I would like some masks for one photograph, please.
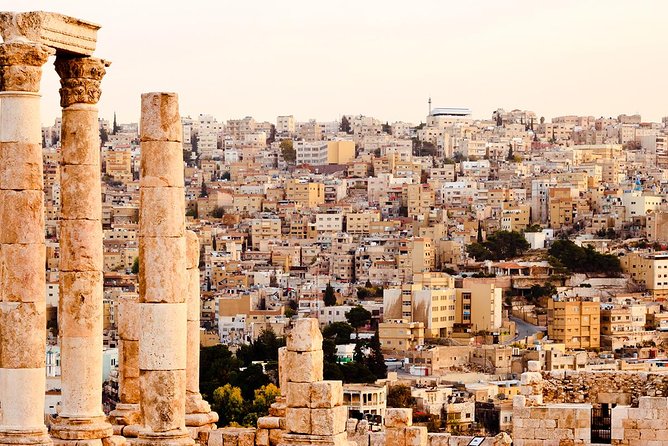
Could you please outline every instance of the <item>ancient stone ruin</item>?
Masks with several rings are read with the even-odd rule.
[[[118,313],[120,402],[108,418],[102,411],[103,236],[101,220],[101,185],[97,102],[101,96],[100,84],[110,62],[93,57],[99,26],[59,14],[34,12],[0,14],[0,203],[0,445],[34,445],[120,446],[128,442],[139,446],[160,445],[263,446],[321,445],[326,446],[451,446],[469,444],[472,438],[428,433],[425,427],[413,426],[410,409],[387,409],[384,430],[372,433],[365,421],[348,420],[341,382],[323,380],[322,338],[316,319],[297,319],[287,338],[287,347],[279,351],[279,379],[283,396],[271,407],[269,415],[258,420],[257,428],[216,428],[217,416],[199,394],[199,243],[196,234],[186,231],[181,123],[176,93],[146,93],[141,96],[140,265],[140,299],[120,301]],[[62,128],[59,327],[62,373],[62,401],[57,418],[47,427],[44,417],[46,327],[44,210],[39,91],[42,67],[53,54],[61,84]],[[529,363],[529,371],[522,375],[522,394],[514,400],[514,436],[516,445],[552,445],[591,444],[592,438],[591,404],[543,403],[545,383],[536,363]],[[668,445],[668,397],[641,396],[611,409],[613,445]],[[508,445],[511,438],[504,434],[483,440],[482,445]]]

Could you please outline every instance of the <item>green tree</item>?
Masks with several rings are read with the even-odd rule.
[[[208,197],[208,189],[206,183],[203,181],[201,186],[200,195],[201,198]]]
[[[139,257],[135,257],[134,261],[133,262],[131,270],[132,274],[138,274],[139,272]]]
[[[344,115],[341,120],[340,129],[343,133],[344,132],[351,135],[352,131],[350,123],[347,117]]]
[[[116,135],[120,128],[117,123],[117,119],[116,114],[114,111],[112,134]]]
[[[283,139],[280,143],[279,147],[280,147],[283,158],[286,162],[290,163],[294,163],[296,160],[296,151],[293,146],[293,141],[290,139]]]
[[[101,125],[99,132],[101,146],[108,142],[108,133],[106,129],[102,126]]]
[[[392,386],[388,391],[387,396],[387,404],[386,402],[388,408],[411,408],[415,404],[415,400],[412,396],[410,386],[400,384]]]
[[[467,247],[467,252],[479,261],[484,260],[500,260],[514,258],[523,254],[530,246],[522,234],[514,231],[505,231],[497,231],[488,236],[487,240],[482,243],[473,243]]]
[[[376,381],[376,377],[368,368],[365,364],[356,362],[350,362],[339,366],[341,372],[343,376],[343,381],[346,383],[372,383]]]
[[[549,261],[556,267],[564,267],[573,272],[590,273],[600,273],[609,276],[616,277],[620,275],[622,271],[621,264],[619,259],[616,255],[598,253],[590,244],[585,247],[579,246],[569,240],[555,240],[548,252],[550,256]]]
[[[360,305],[353,307],[350,311],[346,312],[345,316],[349,324],[355,329],[355,333],[357,334],[359,329],[360,328],[370,323],[372,317],[371,313]]]
[[[225,215],[225,211],[224,207],[220,206],[218,206],[214,208],[211,215],[215,218],[221,218]]]
[[[337,304],[337,301],[334,289],[331,285],[332,284],[328,283],[324,291],[324,296],[323,298],[325,306],[333,306]]]
[[[241,423],[244,412],[244,401],[241,394],[241,389],[228,383],[223,386],[216,389],[213,394],[213,410],[219,414],[219,420],[218,424],[223,427],[227,426],[234,422]]]
[[[230,351],[227,346],[221,345],[214,345],[216,346],[202,348],[200,352],[200,389],[203,396],[211,403],[213,403],[212,397],[215,389],[229,383],[237,378],[238,371],[242,364]]]
[[[354,328],[349,324],[345,322],[334,322],[324,327],[322,331],[323,336],[333,340],[335,344],[346,344],[351,342],[351,335],[354,331]]]
[[[253,363],[241,369],[236,376],[232,383],[240,388],[242,397],[246,400],[250,401],[253,398],[255,390],[270,383],[270,379],[263,371],[262,365],[257,363]]]
[[[270,383],[255,390],[254,395],[254,399],[252,405],[252,409],[259,417],[268,415],[269,409],[270,407],[280,395],[280,389],[272,383]]]
[[[511,144],[509,144],[509,150],[506,159],[507,161],[514,162],[514,153],[513,148]]]
[[[542,232],[542,227],[538,224],[533,224],[524,229],[524,232],[527,233],[531,233]]]
[[[366,364],[370,371],[374,374],[377,379],[383,379],[387,377],[387,367],[381,349],[381,344],[379,338],[379,333],[377,329],[375,333],[368,344],[369,352],[366,358]]]

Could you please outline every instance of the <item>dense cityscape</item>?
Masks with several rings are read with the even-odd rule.
[[[185,92],[156,91],[140,94],[138,122],[116,113],[101,117],[98,102],[124,109],[125,102],[103,92],[110,61],[96,57],[99,25],[56,12],[0,12],[0,433],[0,446],[573,446],[577,445],[668,446],[668,115],[657,122],[637,112],[596,117],[579,113],[555,116],[511,106],[483,111],[424,97],[424,116],[414,122],[381,119],[353,110],[338,110],[333,120],[300,116],[291,106],[270,122],[246,117],[183,113]],[[42,71],[50,59],[59,81],[60,111],[45,125],[42,114]],[[168,47],[156,37],[140,44]]]
[[[257,122],[251,117],[221,121],[207,114],[182,118],[187,226],[197,233],[201,246],[201,343],[203,347],[202,392],[221,416],[220,423],[252,424],[265,413],[257,412],[255,391],[276,381],[277,349],[295,317],[316,317],[324,334],[324,379],[343,379],[344,401],[352,415],[366,417],[375,425],[382,423],[386,407],[413,406],[413,416],[435,432],[512,434],[512,397],[520,392],[519,376],[533,360],[546,371],[615,370],[656,371],[668,364],[663,341],[668,325],[668,310],[663,303],[668,287],[661,268],[668,268],[665,189],[666,144],[665,123],[644,122],[638,114],[611,117],[564,116],[547,119],[531,111],[497,109],[486,119],[473,119],[465,108],[430,108],[424,123],[384,123],[369,116],[345,115],[334,121],[298,121],[292,116],[278,116],[275,123]],[[120,124],[116,117],[110,122],[101,119],[105,293],[105,344],[109,347],[108,404],[118,399],[113,360],[117,354],[114,317],[119,299],[132,299],[137,294],[140,152],[138,123]],[[58,166],[60,121],[43,129],[49,265],[56,265],[59,205]],[[49,304],[56,314],[58,283],[49,281]],[[218,354],[231,359],[223,370],[207,370]],[[58,352],[54,330],[50,352]],[[217,395],[218,387],[237,397]],[[556,391],[555,402],[567,398]]]

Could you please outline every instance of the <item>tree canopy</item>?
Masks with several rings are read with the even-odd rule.
[[[293,141],[290,139],[283,139],[280,143],[279,147],[280,147],[282,155],[285,161],[293,164],[296,160],[296,151],[293,146]]]
[[[400,383],[399,385],[395,385],[389,388],[387,395],[387,408],[410,408],[414,405],[415,401],[411,394],[411,387]]]
[[[565,268],[572,272],[587,273],[603,273],[609,276],[617,277],[622,270],[619,258],[615,255],[598,253],[591,245],[583,247],[577,245],[569,240],[556,240],[548,250],[550,257],[550,263],[554,266]]]
[[[346,344],[351,342],[351,335],[354,331],[354,328],[349,324],[345,322],[334,322],[324,327],[322,331],[323,337],[328,338],[333,340],[335,344]]]
[[[346,312],[345,316],[349,323],[355,330],[357,332],[359,328],[360,328],[366,325],[370,322],[372,316],[371,313],[360,305],[353,307],[350,311]]]
[[[227,426],[234,422],[241,423],[244,412],[244,402],[240,388],[233,386],[228,383],[216,389],[213,395],[213,402],[212,406],[213,410],[219,414],[219,426]]]
[[[495,261],[513,258],[520,256],[526,252],[530,246],[522,234],[514,231],[508,231],[502,230],[491,233],[483,243],[476,242],[467,246],[467,252],[478,261],[489,260],[495,260]]]
[[[331,285],[332,284],[328,283],[325,288],[323,298],[325,306],[332,306],[336,305],[337,301],[334,289]]]

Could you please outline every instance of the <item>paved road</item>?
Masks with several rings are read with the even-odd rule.
[[[510,320],[516,323],[517,332],[517,336],[510,340],[506,341],[506,345],[512,343],[518,340],[522,340],[527,337],[535,334],[541,331],[545,331],[547,329],[545,327],[537,326],[533,325],[518,318],[510,316]]]

